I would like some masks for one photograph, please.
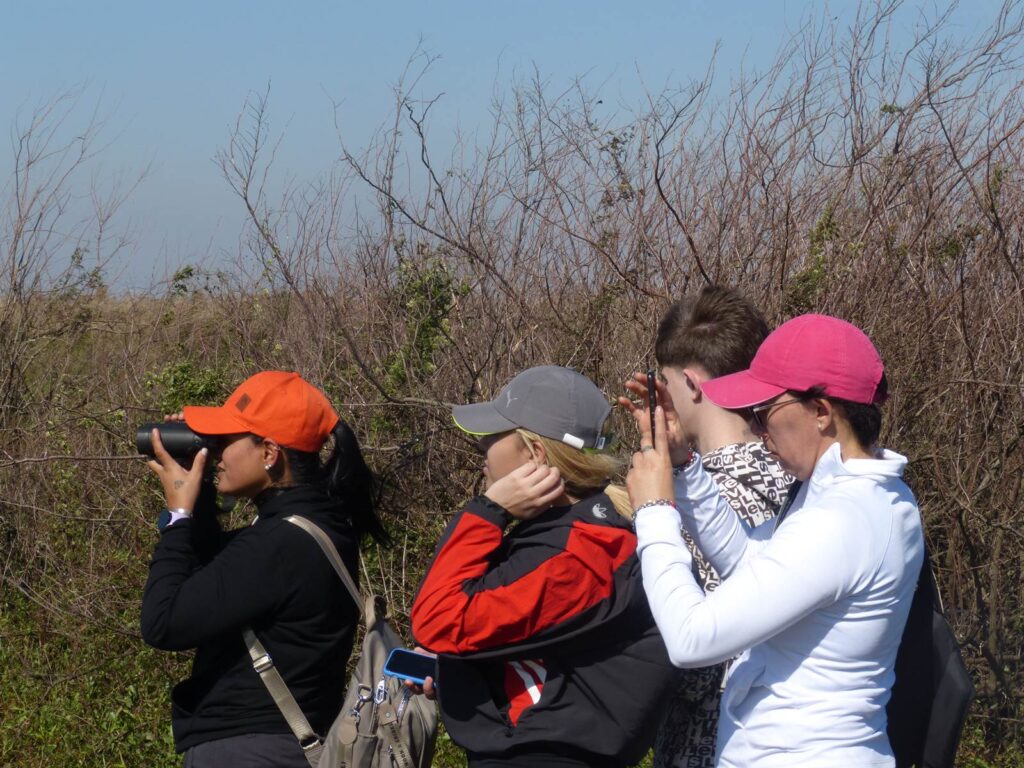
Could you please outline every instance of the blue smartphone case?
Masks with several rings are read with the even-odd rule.
[[[404,680],[408,680],[421,685],[425,682],[426,678],[434,676],[435,659],[431,656],[417,653],[409,649],[401,648],[394,648],[390,653],[383,669],[384,674]]]

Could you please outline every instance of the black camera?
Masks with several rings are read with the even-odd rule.
[[[155,457],[151,432],[155,428],[159,433],[161,441],[165,449],[174,459],[189,459],[193,457],[204,447],[212,449],[213,445],[211,438],[194,432],[183,422],[161,422],[144,424],[138,427],[135,440],[137,451],[141,454],[151,457]]]

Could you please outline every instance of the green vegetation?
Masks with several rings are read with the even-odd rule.
[[[233,387],[222,371],[211,368],[204,368],[186,359],[165,366],[147,377],[145,382],[147,387],[157,392],[157,407],[164,413],[178,412],[185,404],[196,405],[220,404]]]
[[[785,298],[784,309],[787,315],[796,315],[810,311],[816,304],[821,293],[825,289],[829,271],[830,261],[827,248],[838,236],[839,230],[835,215],[835,202],[830,199],[822,213],[809,234],[809,248],[806,265],[792,277],[787,286]]]
[[[5,592],[0,609],[0,688],[4,692],[2,725],[0,729],[0,766],[7,768],[40,765],[80,766],[86,768],[101,766],[168,766],[176,763],[168,716],[169,679],[185,674],[184,658],[160,653],[144,647],[138,639],[71,615],[55,616],[16,591]]]

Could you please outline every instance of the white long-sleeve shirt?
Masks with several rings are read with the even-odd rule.
[[[721,707],[717,752],[720,766],[892,766],[894,762],[887,736],[885,707],[891,691],[895,658],[923,557],[923,542],[918,504],[901,478],[907,459],[886,450],[879,458],[842,461],[838,443],[823,455],[781,524],[748,529],[720,496],[716,485],[697,461],[675,480],[679,512],[669,506],[648,507],[638,514],[636,524],[645,590],[673,663],[681,667],[702,666],[739,656],[730,671]],[[680,533],[680,520],[724,580],[715,592],[705,595],[692,576],[690,555]]]

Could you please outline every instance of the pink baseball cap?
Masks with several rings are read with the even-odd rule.
[[[870,340],[860,329],[842,319],[818,314],[804,314],[787,321],[766,337],[752,360],[749,369],[710,380],[703,384],[702,391],[715,404],[728,409],[744,409],[763,403],[787,391],[806,391],[815,387],[823,387],[825,395],[862,404],[880,403],[885,399],[877,390],[885,370],[880,355]]]

